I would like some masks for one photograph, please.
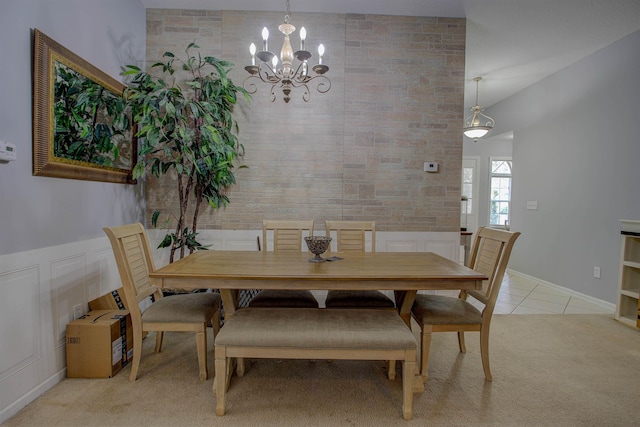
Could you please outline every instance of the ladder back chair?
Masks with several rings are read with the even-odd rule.
[[[336,235],[336,249],[338,253],[343,252],[366,252],[366,237],[369,233],[371,240],[371,252],[375,252],[376,235],[375,234],[376,229],[374,221],[339,221],[327,220],[325,223],[325,232],[327,237],[332,237],[332,233]],[[395,302],[381,292],[374,290],[332,290],[327,293],[325,305],[328,308],[395,308]]]
[[[302,246],[303,234],[313,235],[313,220],[263,220],[262,230],[263,240],[261,250],[265,251],[268,250],[268,238],[270,231],[273,235],[273,252],[302,252]],[[284,290],[269,289],[262,290],[249,301],[248,307],[264,307],[317,308],[320,306],[310,290]]]
[[[492,381],[489,360],[489,337],[490,323],[501,285],[514,243],[521,232],[512,232],[484,227],[480,227],[476,234],[469,261],[468,267],[487,276],[489,280],[483,281],[483,290],[473,290],[461,291],[458,297],[418,294],[412,308],[412,316],[421,327],[420,373],[425,382],[428,377],[428,366],[432,332],[457,332],[460,352],[466,353],[464,331],[476,331],[480,333],[480,351],[486,381]],[[469,295],[484,305],[481,311],[466,299]]]
[[[366,252],[367,234],[371,237],[371,252],[375,252],[376,234],[375,221],[357,221],[325,220],[325,235],[330,238],[335,232],[336,238],[336,249],[337,253],[346,252]],[[394,301],[380,291],[374,290],[331,290],[326,293],[325,308],[338,308],[343,309],[360,308],[364,309],[371,308],[393,309],[395,305]],[[392,380],[395,378],[395,360],[388,360],[388,378]]]
[[[211,323],[215,339],[220,326],[221,298],[219,294],[210,292],[172,295],[165,297],[160,289],[150,283],[149,275],[155,268],[146,232],[140,223],[113,227],[107,227],[103,229],[110,241],[123,287],[125,300],[131,314],[133,333],[133,359],[129,381],[136,381],[142,354],[142,341],[144,332],[156,332],[155,352],[161,352],[164,331],[179,332],[195,332],[200,379],[204,381],[208,378],[207,361],[207,326]],[[142,312],[139,304],[150,297],[153,303]]]

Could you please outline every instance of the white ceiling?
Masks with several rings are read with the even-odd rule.
[[[635,31],[640,29],[640,0],[290,0],[292,16],[297,12],[349,13],[457,17],[467,17],[467,26],[465,107],[470,108],[475,102],[475,84],[472,77],[483,76],[479,91],[480,105],[490,106],[592,53]],[[285,0],[140,0],[146,8],[174,8],[193,9],[283,11],[287,10]]]

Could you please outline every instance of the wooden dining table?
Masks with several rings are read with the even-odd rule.
[[[451,260],[431,252],[348,252],[325,255],[326,259],[334,260],[317,263],[309,261],[313,256],[307,252],[233,251],[199,251],[150,273],[151,283],[163,289],[218,289],[221,295],[225,319],[231,318],[239,308],[239,291],[245,289],[295,289],[318,290],[390,290],[394,292],[398,314],[411,330],[411,309],[418,290],[458,290],[481,289],[486,276]],[[424,391],[423,377],[416,372],[412,387],[414,392]]]
[[[399,315],[410,326],[412,306],[418,290],[446,290],[481,289],[483,280],[488,278],[484,275],[439,255],[429,252],[386,252],[364,253],[355,252],[335,253],[325,257],[329,259],[335,257],[339,259],[317,263],[309,261],[312,255],[306,252],[232,251],[199,251],[150,273],[152,283],[161,288],[199,289],[208,288],[220,290],[226,317],[232,316],[238,309],[238,294],[241,289],[297,289],[320,290],[390,290],[394,292]]]

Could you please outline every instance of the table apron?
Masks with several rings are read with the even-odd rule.
[[[265,279],[218,279],[189,277],[191,278],[179,278],[169,277],[159,278],[151,277],[151,283],[161,288],[200,289],[204,288],[217,289],[294,289],[317,290],[396,290],[400,291],[413,290],[441,290],[482,289],[482,281],[470,279],[442,279],[426,278],[422,280],[402,280],[346,279],[337,278],[325,279],[285,279],[281,278],[264,280]]]

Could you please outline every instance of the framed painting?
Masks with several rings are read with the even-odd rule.
[[[135,127],[122,95],[125,86],[39,31],[35,28],[33,37],[33,175],[73,179],[132,184],[136,183],[132,175],[137,159],[137,146]]]

